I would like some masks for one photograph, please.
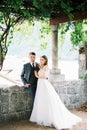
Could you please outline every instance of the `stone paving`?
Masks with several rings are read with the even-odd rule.
[[[22,121],[14,122],[0,124],[0,130],[57,130],[54,128],[48,127],[40,126],[34,123],[31,123],[27,120],[20,120]],[[72,111],[72,112],[79,116],[83,119],[83,121],[72,128],[71,130],[87,130],[87,112],[77,111],[76,110]]]

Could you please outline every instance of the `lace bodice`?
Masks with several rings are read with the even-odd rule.
[[[49,75],[49,71],[48,67],[46,67],[44,68],[39,70],[38,74],[40,75],[38,76],[45,76],[47,79]]]

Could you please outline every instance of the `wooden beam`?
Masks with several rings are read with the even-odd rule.
[[[59,16],[55,18],[51,18],[50,21],[50,25],[58,25],[58,24],[71,21],[67,15],[59,15]],[[87,18],[87,12],[85,13],[81,13],[79,12],[74,14],[74,18],[71,20],[73,21],[85,19]]]

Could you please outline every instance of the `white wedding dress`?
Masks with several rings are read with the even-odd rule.
[[[38,124],[48,126],[54,126],[57,130],[60,129],[72,128],[72,126],[81,121],[81,118],[78,117],[70,112],[65,106],[60,99],[58,95],[53,87],[50,82],[46,79],[38,79],[38,81],[36,93],[34,104],[32,112],[30,119],[30,121],[35,122]],[[41,75],[45,75],[47,78],[48,73],[49,72],[42,69],[40,69],[39,73],[40,77]]]

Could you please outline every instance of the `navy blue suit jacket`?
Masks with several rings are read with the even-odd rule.
[[[32,67],[30,63],[26,63],[25,65],[24,63],[23,69],[21,74],[21,78],[24,85],[28,83],[29,83],[30,75],[31,75],[31,71]],[[36,62],[35,70],[38,71],[39,69],[38,64]],[[36,77],[36,79],[37,79],[37,78]]]

